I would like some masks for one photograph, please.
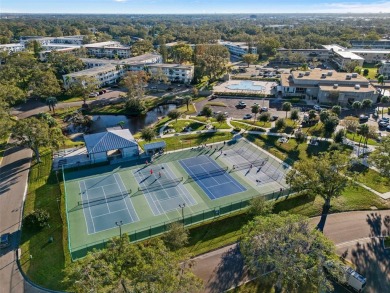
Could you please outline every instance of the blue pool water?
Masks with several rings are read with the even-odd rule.
[[[229,89],[234,90],[246,90],[257,91],[261,91],[265,89],[265,87],[260,85],[255,85],[253,81],[248,81],[244,80],[246,81],[241,81],[237,84],[233,84],[226,87]]]

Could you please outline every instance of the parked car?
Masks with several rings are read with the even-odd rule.
[[[246,103],[245,103],[241,101],[235,106],[240,109],[241,109],[246,107]]]
[[[387,124],[386,130],[389,131],[390,131],[390,123],[388,126]]]
[[[268,107],[261,107],[260,112],[268,112]]]
[[[271,115],[270,121],[274,121],[278,120],[279,117],[277,115],[273,115],[272,117]]]
[[[10,246],[10,233],[5,233],[0,236],[0,249],[6,248],[6,247]]]
[[[96,97],[99,95],[96,93],[90,93],[89,96],[91,98]]]
[[[173,87],[169,87],[165,90],[168,91],[172,91],[173,89]]]
[[[359,116],[359,123],[364,123],[368,121],[369,117],[366,115],[363,114]]]
[[[251,119],[252,117],[252,115],[250,114],[245,114],[243,118],[244,119]]]
[[[380,128],[384,128],[388,126],[389,124],[389,122],[387,121],[380,121],[379,120],[378,125]]]
[[[99,95],[105,94],[104,93],[104,91],[102,89],[100,92],[99,90]]]
[[[319,105],[315,105],[314,104],[313,109],[317,111],[321,111],[322,109]]]

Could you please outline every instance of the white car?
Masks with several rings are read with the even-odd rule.
[[[314,104],[313,109],[317,111],[321,111],[322,109],[319,105],[315,105]]]
[[[251,114],[247,114],[245,115],[244,115],[243,119],[251,119],[252,117],[252,115]]]

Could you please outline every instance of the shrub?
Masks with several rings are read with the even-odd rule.
[[[239,132],[242,130],[238,127],[236,127],[232,130],[235,132]]]
[[[275,123],[276,130],[277,129],[281,129],[285,127],[286,125],[285,119],[282,118],[278,119]]]
[[[36,230],[41,229],[46,226],[49,220],[50,216],[50,214],[45,210],[39,209],[37,209],[23,219],[23,225],[28,228],[31,229]]]
[[[337,143],[342,143],[343,140],[345,136],[345,131],[342,129],[341,129],[335,133],[334,136],[334,142]]]
[[[293,109],[290,114],[290,118],[293,120],[298,120],[299,118],[299,111],[297,109]]]

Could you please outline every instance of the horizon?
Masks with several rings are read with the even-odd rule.
[[[287,0],[281,0],[277,3],[272,3],[262,0],[244,0],[240,2],[233,0],[187,0],[187,2],[172,0],[146,0],[142,1],[132,0],[86,0],[82,1],[72,0],[68,0],[66,3],[49,0],[38,0],[34,1],[22,0],[4,0],[0,2],[0,15],[5,14],[78,14],[99,15],[103,14],[138,15],[211,15],[215,14],[219,15],[238,14],[364,14],[383,14],[390,13],[390,1],[365,1],[345,0],[341,1],[331,0],[319,0],[314,3],[310,0],[303,0],[293,3]]]

